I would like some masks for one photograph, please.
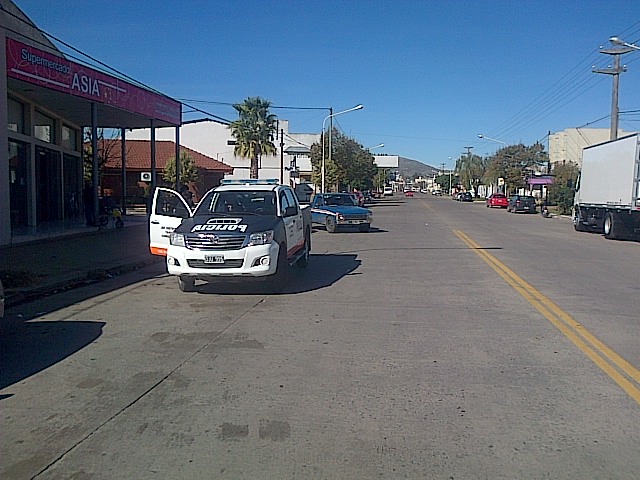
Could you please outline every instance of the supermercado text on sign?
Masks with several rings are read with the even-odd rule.
[[[119,108],[155,119],[165,121],[174,125],[181,125],[181,104],[167,97],[141,88],[83,65],[75,63],[25,44],[11,38],[6,38],[7,76],[23,81]]]

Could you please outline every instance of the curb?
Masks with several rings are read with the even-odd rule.
[[[131,262],[104,269],[95,269],[88,271],[84,274],[62,281],[34,288],[15,291],[5,291],[5,307],[9,308],[38,299],[90,285],[99,283],[114,277],[133,272],[154,264],[159,262],[155,257],[135,262]]]

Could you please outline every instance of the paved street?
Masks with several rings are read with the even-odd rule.
[[[184,294],[157,263],[114,279],[11,308],[0,341],[2,366],[0,395],[2,442],[1,478],[154,479],[198,478],[407,479],[537,479],[636,478],[640,469],[640,361],[637,286],[640,256],[639,243],[607,241],[602,236],[574,232],[569,220],[522,215],[420,194],[413,198],[396,196],[375,203],[372,232],[327,234],[321,227],[313,235],[313,254],[307,270],[293,270],[289,284],[281,294],[270,295],[231,285],[206,285],[194,293]]]

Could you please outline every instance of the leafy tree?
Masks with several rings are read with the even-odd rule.
[[[268,112],[271,102],[260,97],[249,97],[242,103],[233,105],[234,109],[238,112],[239,118],[230,124],[231,131],[236,140],[234,155],[250,159],[250,178],[258,178],[258,165],[262,154],[269,155],[275,154],[276,148],[273,139],[276,128],[276,116]]]
[[[507,146],[501,149],[494,155],[487,159],[488,162],[484,177],[485,183],[490,184],[495,183],[497,179],[501,177],[505,179],[506,189],[505,193],[508,194],[518,189],[525,188],[527,176],[531,174],[539,167],[548,163],[548,155],[544,150],[544,146],[538,142],[531,146],[526,146],[522,144]]]
[[[552,173],[554,177],[554,183],[549,186],[548,193],[548,197],[549,203],[557,205],[559,214],[569,214],[573,206],[573,202],[574,198],[576,181],[579,173],[579,167],[573,162],[556,163],[553,168]]]
[[[458,179],[457,175],[442,174],[435,178],[435,183],[439,185],[444,192],[448,192],[451,190],[452,186],[458,184]]]
[[[374,178],[378,172],[373,155],[359,143],[334,129],[332,140],[332,147],[333,151],[330,160],[328,149],[328,143],[325,139],[325,184],[332,186],[337,190],[350,188],[369,189],[374,186]],[[321,184],[322,156],[322,141],[311,146],[311,160],[313,169],[312,178],[316,185]]]
[[[199,174],[199,170],[193,158],[185,151],[180,151],[180,181],[184,184],[197,181]],[[175,156],[172,156],[167,162],[163,170],[163,179],[167,182],[174,186],[174,188],[180,188],[176,183],[176,163]]]
[[[472,154],[460,157],[457,161],[455,171],[460,183],[467,190],[473,189],[477,197],[477,194],[478,186],[485,175],[487,164],[486,160],[477,155]]]

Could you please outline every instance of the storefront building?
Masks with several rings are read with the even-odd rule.
[[[79,206],[83,184],[83,128],[90,128],[97,142],[97,128],[119,129],[124,133],[125,129],[140,128],[175,127],[177,137],[181,119],[181,104],[171,98],[98,70],[68,60],[37,28],[12,1],[0,0],[0,117],[7,119],[6,127],[0,128],[0,152],[8,152],[0,157],[0,246],[12,243],[12,233],[21,228],[34,227],[47,222],[65,221]],[[155,148],[151,147],[149,170],[155,172]],[[98,190],[98,175],[94,175],[94,192]],[[94,155],[94,172],[97,172],[97,159]]]

